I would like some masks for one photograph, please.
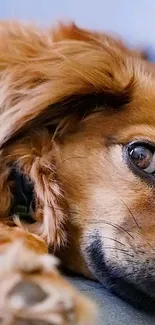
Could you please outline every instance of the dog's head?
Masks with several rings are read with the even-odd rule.
[[[1,199],[0,210],[2,221],[23,226],[21,219],[14,216],[20,211],[13,212],[12,207],[16,206],[15,193],[16,182],[14,174],[21,173],[32,188],[34,203],[30,208],[34,223],[25,225],[31,231],[45,238],[56,251],[67,266],[75,271],[107,283],[118,293],[125,296],[125,291],[130,300],[133,291],[143,293],[144,304],[151,304],[155,297],[155,80],[148,64],[137,54],[128,50],[118,41],[104,35],[80,30],[74,26],[61,26],[51,31],[42,31],[30,27],[2,23],[0,29],[0,147],[0,193]]]

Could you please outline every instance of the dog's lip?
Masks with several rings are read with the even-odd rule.
[[[151,279],[144,281],[143,280],[142,287],[142,291],[143,291],[147,294],[152,298],[155,299],[155,279],[153,280],[149,280]]]
[[[131,277],[129,278],[125,272],[121,270],[121,266],[114,267],[112,263],[106,261],[104,254],[103,246],[98,233],[97,232],[94,240],[94,233],[92,239],[91,236],[87,247],[85,250],[85,254],[87,261],[87,265],[91,272],[94,276],[103,286],[105,288],[138,309],[144,310],[147,312],[155,314],[155,280],[148,280],[148,277],[144,278],[144,273],[142,269],[141,276],[139,282],[133,279],[133,282]],[[133,277],[135,275],[133,271]]]
[[[104,280],[106,279],[98,279],[103,286],[105,288],[109,291],[125,301],[127,303],[128,303],[134,307],[139,310],[143,310],[144,311],[152,314],[155,315],[155,291],[151,290],[153,292],[147,292],[147,293],[142,290],[139,289],[131,283],[129,283],[122,278],[118,279],[113,277],[112,280],[113,283],[107,283],[109,282]],[[153,286],[154,288],[155,286],[155,282]]]
[[[141,286],[139,286],[125,279],[125,277],[116,275],[111,273],[110,269],[106,266],[105,265],[106,271],[106,273],[104,269],[103,274],[102,274],[93,268],[92,267],[92,272],[94,271],[95,278],[102,284],[103,288],[114,294],[118,297],[122,299],[127,303],[128,303],[138,310],[141,310],[151,314],[155,315],[155,281],[146,281],[141,284]]]

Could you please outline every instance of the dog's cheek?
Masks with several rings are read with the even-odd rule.
[[[91,188],[90,195],[91,199],[89,203],[89,218],[85,224],[83,235],[83,254],[87,261],[87,265],[91,265],[91,261],[87,257],[87,253],[85,249],[92,240],[92,237],[95,243],[96,237],[99,236],[101,243],[105,261],[108,264],[112,265],[117,268],[121,265],[123,273],[123,269],[133,276],[133,260],[140,265],[144,264],[149,256],[152,261],[154,258],[154,253],[152,247],[154,247],[155,241],[155,218],[154,220],[155,208],[153,198],[153,190],[144,182],[143,182],[130,171],[122,159],[121,150],[118,145],[112,149],[107,161],[110,159],[111,168],[107,168],[108,176],[104,178],[104,182],[102,186],[96,184]]]
[[[94,241],[99,234],[102,246],[106,260],[112,263],[116,261],[121,265],[125,267],[132,254],[131,250],[137,250],[139,246],[143,244],[144,235],[140,232],[139,227],[144,229],[148,224],[148,219],[145,218],[147,210],[147,203],[144,211],[144,207],[140,208],[140,202],[147,202],[152,193],[147,184],[134,175],[125,162],[123,158],[122,147],[118,145],[111,146],[107,149],[102,146],[96,150],[91,150],[86,155],[86,147],[95,148],[94,143],[88,145],[84,139],[84,147],[80,140],[80,144],[70,148],[69,143],[63,152],[63,161],[68,163],[63,163],[63,169],[59,171],[59,177],[63,186],[65,197],[67,197],[70,209],[69,224],[69,229],[70,239],[67,247],[62,254],[61,258],[70,268],[86,275],[92,270],[89,267],[89,259],[86,251],[87,245],[93,236]],[[138,260],[143,256],[138,253]],[[152,218],[152,223],[155,226]],[[74,180],[74,186],[72,185]]]

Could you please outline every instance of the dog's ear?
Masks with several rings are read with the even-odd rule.
[[[75,37],[79,31],[74,25],[67,27],[61,25],[53,33],[37,30],[26,26],[18,27],[17,25],[11,29],[6,25],[8,47],[1,46],[0,67],[1,72],[0,83],[0,106],[1,111],[0,122],[0,148],[10,139],[31,127],[34,123],[38,124],[49,123],[56,129],[64,119],[76,116],[83,117],[88,110],[94,106],[121,106],[129,101],[135,80],[132,55],[123,51],[121,47],[102,40],[98,42],[90,42],[90,37],[87,38],[87,33],[80,30],[81,37]],[[65,35],[71,35],[66,38]]]
[[[76,125],[75,121],[79,120],[88,114],[95,111],[112,108],[118,109],[130,101],[136,80],[134,73],[134,58],[128,53],[124,52],[120,46],[104,39],[96,41],[93,34],[92,38],[82,30],[77,38],[78,30],[75,26],[66,27],[59,26],[57,31],[42,31],[35,28],[14,24],[0,26],[0,149],[7,144],[8,140],[11,140],[32,128],[40,128],[40,138],[36,133],[37,140],[33,136],[34,146],[28,145],[23,154],[23,143],[21,144],[22,154],[25,159],[30,156],[30,148],[36,148],[38,140],[39,147],[43,147],[43,153],[33,160],[30,170],[30,178],[35,185],[35,191],[40,201],[43,214],[43,224],[33,224],[34,228],[30,230],[57,244],[65,239],[63,226],[65,222],[65,216],[63,212],[66,203],[57,183],[53,158],[54,154],[54,147],[51,151],[51,135],[43,126],[48,125],[58,137],[69,129],[71,124]],[[13,151],[8,152],[11,160]],[[6,187],[8,191],[8,185],[5,177]],[[28,138],[31,144],[31,134]],[[10,198],[10,193],[5,197]],[[138,69],[138,61],[135,69]]]

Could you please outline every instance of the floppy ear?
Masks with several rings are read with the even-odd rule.
[[[63,135],[75,120],[79,120],[94,110],[102,110],[105,106],[117,108],[129,102],[132,94],[134,82],[133,59],[130,54],[124,53],[117,43],[112,45],[107,41],[90,41],[91,37],[87,37],[87,32],[80,30],[80,37],[77,37],[77,28],[72,26],[60,26],[52,32],[14,23],[0,24],[0,148],[7,145],[8,141],[32,128],[40,129],[40,137],[29,135],[27,142],[15,144],[9,151],[10,163],[17,148],[17,158],[21,157],[20,163],[27,167],[26,173],[33,182],[36,195],[40,204],[43,218],[35,224],[25,226],[32,231],[40,235],[53,245],[61,244],[65,239],[63,226],[65,222],[65,216],[63,212],[65,204],[57,179],[54,157],[54,142],[51,143],[51,134],[43,126],[48,125],[57,136]],[[4,181],[8,190],[7,178],[9,171]],[[4,185],[1,190],[2,198],[4,195]],[[32,154],[38,149],[35,158]],[[10,192],[6,196],[8,201],[10,197]],[[4,209],[6,212],[6,203],[4,202]],[[3,175],[1,170],[1,185]],[[73,35],[68,38],[64,35]],[[9,210],[10,206],[10,200],[7,209]]]
[[[102,104],[118,106],[124,104],[129,101],[130,93],[133,87],[134,79],[134,75],[131,56],[124,53],[121,48],[116,44],[111,46],[111,43],[102,41],[96,42],[90,42],[90,37],[87,32],[80,30],[80,38],[79,31],[74,25],[68,26],[61,25],[52,32],[36,29],[22,25],[12,24],[5,24],[5,28],[0,29],[0,38],[2,41],[5,36],[5,44],[9,44],[9,46],[0,46],[1,55],[0,60],[1,79],[0,80],[0,105],[1,109],[0,124],[0,147],[4,146],[8,140],[31,127],[33,123],[37,124],[47,122],[51,124],[55,128],[59,125],[64,118],[76,115],[82,117],[87,109],[86,105],[81,106],[76,104],[86,99],[95,105]],[[69,105],[70,102],[74,104]]]

